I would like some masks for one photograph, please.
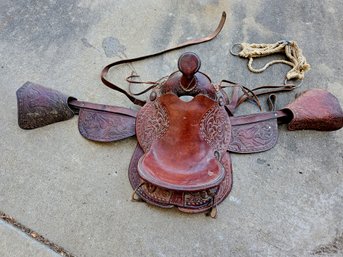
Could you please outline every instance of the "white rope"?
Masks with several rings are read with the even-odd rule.
[[[287,41],[283,40],[273,44],[256,44],[242,43],[240,44],[241,50],[237,55],[241,57],[249,59],[248,66],[249,70],[256,73],[260,73],[267,69],[270,66],[277,63],[283,63],[288,65],[293,68],[287,73],[286,78],[287,80],[298,79],[304,79],[304,73],[310,69],[310,65],[306,61],[306,59],[303,55],[301,50],[296,42],[297,41]],[[278,53],[284,53],[288,60],[274,60],[269,62],[261,68],[256,68],[252,67],[252,65],[254,58],[262,57],[273,54],[277,54]]]

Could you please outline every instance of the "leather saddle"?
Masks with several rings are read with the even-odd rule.
[[[138,112],[126,108],[79,101],[75,98],[30,82],[25,83],[17,92],[19,126],[24,129],[32,129],[71,118],[75,114],[79,115],[79,131],[86,138],[94,141],[107,142],[115,141],[136,135],[138,142],[129,166],[129,180],[134,191],[133,198],[164,208],[176,207],[182,212],[195,213],[211,211],[211,216],[215,216],[217,207],[230,193],[232,185],[232,165],[229,153],[254,153],[268,150],[275,146],[278,136],[278,123],[287,123],[289,130],[311,129],[325,131],[337,130],[343,126],[343,113],[337,98],[325,90],[315,89],[305,91],[293,102],[281,110],[238,116],[232,115],[240,102],[247,99],[245,94],[238,98],[235,89],[230,100],[223,86],[214,85],[206,74],[199,71],[201,64],[199,57],[193,53],[184,53],[179,59],[178,64],[179,70],[171,74],[166,81],[153,87],[147,100]]]
[[[115,65],[140,60],[186,46],[211,40],[220,32],[225,20],[225,13],[223,13],[222,20],[214,33],[203,40],[194,40],[152,55],[119,61],[108,65],[103,70],[101,78],[105,85],[124,94],[135,104],[141,106],[138,112],[127,108],[86,102],[31,82],[27,82],[17,90],[18,114],[18,125],[24,129],[32,129],[69,119],[75,115],[79,115],[78,126],[81,135],[90,140],[101,142],[108,142],[120,140],[136,135],[138,142],[130,162],[128,176],[134,192],[132,198],[165,208],[177,207],[181,211],[190,213],[209,212],[213,218],[216,214],[216,206],[229,195],[232,185],[232,165],[229,153],[253,153],[266,151],[275,146],[278,136],[278,124],[288,124],[288,130],[313,129],[323,131],[337,130],[343,127],[343,113],[337,98],[327,91],[319,89],[311,89],[300,94],[296,100],[280,110],[273,107],[268,111],[238,116],[234,116],[236,108],[247,99],[258,103],[258,95],[274,92],[294,90],[292,86],[286,85],[280,88],[274,87],[263,87],[250,90],[234,83],[231,98],[225,92],[225,86],[214,84],[208,76],[200,71],[201,61],[195,53],[185,53],[178,59],[178,71],[173,72],[164,82],[148,83],[153,85],[143,92],[151,91],[146,101],[137,98],[132,94],[106,80],[106,73]],[[244,94],[239,96],[239,89],[243,90]]]
[[[138,162],[129,167],[137,166],[130,180],[137,194],[145,200],[161,205],[170,207],[177,206],[183,211],[192,212],[204,211],[218,204],[217,195],[221,184],[225,184],[225,194],[229,193],[231,186],[231,166],[229,156],[226,152],[229,146],[231,135],[230,119],[225,109],[224,102],[217,101],[222,96],[222,92],[218,92],[206,75],[198,71],[200,67],[200,60],[194,53],[185,53],[179,59],[179,71],[172,74],[162,85],[151,92],[149,100],[141,109],[137,115],[136,132],[139,145],[142,149]],[[137,158],[133,158],[131,162],[136,162]],[[222,195],[222,200],[226,196]]]
[[[183,212],[196,213],[212,210],[227,197],[231,190],[232,184],[232,166],[229,152],[242,153],[254,153],[268,150],[275,146],[278,136],[278,122],[289,123],[289,130],[304,129],[312,129],[329,131],[341,128],[343,124],[343,114],[337,99],[331,93],[317,89],[311,90],[301,96],[294,102],[281,110],[234,117],[232,113],[237,103],[230,102],[226,93],[221,87],[215,86],[207,76],[199,71],[200,65],[200,58],[195,53],[185,53],[179,59],[178,63],[179,71],[175,72],[159,87],[154,89],[151,93],[148,101],[138,112],[136,122],[136,132],[138,143],[130,164],[129,176],[131,184],[138,196],[145,201],[158,206],[167,208],[176,207]]]

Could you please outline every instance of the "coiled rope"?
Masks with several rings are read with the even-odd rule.
[[[310,69],[310,65],[307,63],[306,59],[303,54],[296,41],[289,41],[283,40],[277,42],[273,44],[269,44],[243,43],[233,45],[230,51],[233,55],[249,59],[248,65],[249,71],[256,73],[260,73],[266,70],[270,66],[277,63],[283,63],[288,65],[293,68],[288,72],[286,76],[286,80],[302,80],[304,77],[304,73]],[[254,58],[262,57],[278,53],[285,54],[288,60],[274,60],[269,62],[261,68],[256,68],[252,67],[252,65]],[[242,49],[238,53],[234,53],[232,49],[238,46]]]

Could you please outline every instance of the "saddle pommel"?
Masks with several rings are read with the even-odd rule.
[[[217,98],[217,92],[209,77],[204,73],[199,70],[201,66],[201,61],[199,57],[194,53],[190,52],[186,52],[179,57],[178,62],[178,71],[173,72],[168,78],[161,88],[161,94],[173,93],[179,96],[185,96],[183,95],[193,96],[193,97],[199,94],[203,94],[214,100]]]
[[[290,117],[290,121],[288,125],[288,130],[309,130],[330,131],[337,130],[343,127],[343,114],[342,109],[338,100],[336,97],[327,91],[320,89],[313,89],[304,92],[299,96],[297,97],[295,101],[286,106],[283,111],[287,112]]]
[[[199,71],[201,64],[200,58],[194,53],[185,53],[179,57],[178,64],[179,71],[183,74],[182,75],[180,79],[180,83],[182,87],[186,90],[188,90],[194,86],[196,82],[194,75]]]

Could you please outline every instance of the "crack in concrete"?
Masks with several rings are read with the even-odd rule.
[[[70,257],[74,257],[76,256],[72,254],[66,250],[62,247],[49,240],[41,235],[35,231],[18,222],[17,220],[1,211],[0,212],[0,219],[20,230],[33,239],[43,244],[55,252],[61,255],[61,256]]]

